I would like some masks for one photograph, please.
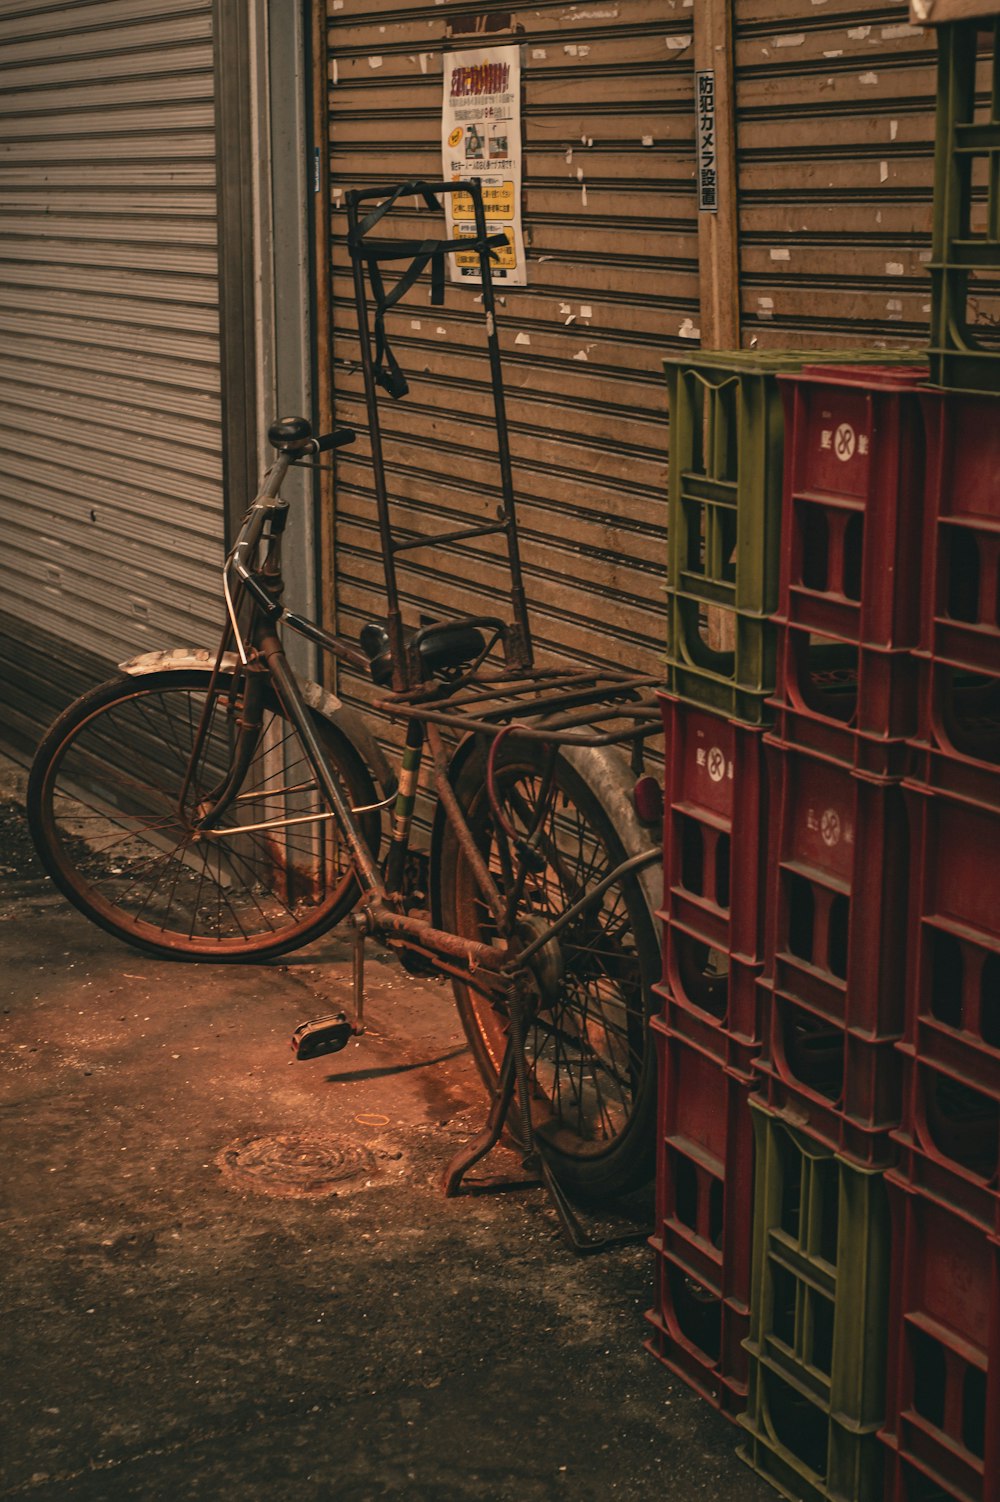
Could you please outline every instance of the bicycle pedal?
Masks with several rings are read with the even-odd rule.
[[[303,1061],[338,1052],[342,1050],[354,1035],[355,1030],[344,1014],[340,1013],[301,1024],[294,1032],[291,1039],[291,1048],[297,1059]]]

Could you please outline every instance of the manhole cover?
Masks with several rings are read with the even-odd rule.
[[[332,1195],[352,1186],[352,1182],[375,1171],[375,1160],[371,1152],[362,1145],[312,1134],[283,1134],[230,1144],[215,1159],[223,1173],[242,1187],[264,1194],[283,1197],[319,1197]]]

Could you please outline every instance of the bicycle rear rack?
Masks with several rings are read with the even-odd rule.
[[[659,680],[649,675],[640,676],[613,669],[583,670],[533,668],[529,671],[487,675],[474,668],[457,683],[427,685],[383,699],[377,706],[390,715],[462,731],[494,735],[507,726],[520,737],[553,743],[598,746],[639,741],[662,732],[660,711],[650,690]]]

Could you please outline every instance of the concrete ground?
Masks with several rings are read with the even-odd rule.
[[[188,966],[150,960],[92,927],[65,903],[34,865],[18,801],[24,778],[0,763],[0,1110],[2,1121],[0,1495],[38,1502],[175,1502],[196,1498],[313,1502],[599,1499],[764,1501],[775,1494],[735,1457],[739,1433],[644,1352],[644,1312],[652,1302],[652,1254],[644,1244],[587,1260],[572,1257],[539,1193],[443,1199],[439,1183],[446,1162],[483,1120],[484,1101],[446,989],[414,982],[387,959],[369,966],[370,1034],[339,1055],[307,1063],[292,1062],[287,1040],[299,1021],[348,1005],[349,962],[336,934],[280,963],[242,967]]]

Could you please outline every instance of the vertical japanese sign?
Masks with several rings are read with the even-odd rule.
[[[504,231],[508,245],[497,247],[492,266],[493,281],[506,286],[526,286],[526,272],[521,219],[522,156],[520,106],[520,48],[515,46],[445,53],[442,131],[443,181],[475,177],[481,181],[488,231]],[[471,199],[463,194],[446,195],[448,233],[451,238],[473,238],[476,232]],[[478,253],[457,251],[450,256],[452,280],[472,285],[480,285]]]
[[[696,129],[698,194],[698,211],[718,212],[718,162],[716,140],[715,74],[713,70],[695,72]]]

